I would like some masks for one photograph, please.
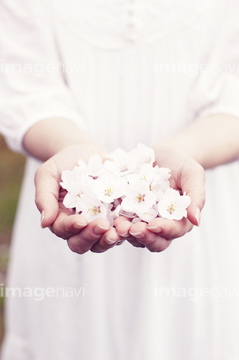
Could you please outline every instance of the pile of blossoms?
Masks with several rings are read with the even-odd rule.
[[[170,177],[170,170],[162,167],[154,166],[155,158],[153,150],[142,144],[138,144],[138,147],[126,153],[123,149],[118,149],[111,153],[108,158],[103,164],[100,155],[93,155],[89,160],[87,164],[80,159],[72,171],[67,170],[62,172],[62,181],[60,184],[67,192],[63,202],[64,206],[78,214],[82,214],[89,222],[97,218],[107,218],[112,225],[115,218],[119,216],[125,216],[129,218],[134,222],[141,221],[148,222],[157,217],[169,219],[179,220],[187,216],[187,208],[190,203],[190,196],[182,195],[176,190],[170,187],[169,179]]]

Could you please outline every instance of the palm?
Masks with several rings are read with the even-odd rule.
[[[169,220],[161,218],[156,218],[148,224],[142,221],[135,224],[132,224],[129,219],[123,218],[116,219],[115,224],[118,233],[126,238],[135,246],[145,246],[151,251],[161,251],[167,248],[170,244],[172,239],[183,236],[184,234],[192,229],[193,225],[198,225],[199,220],[195,217],[196,207],[200,205],[202,209],[204,202],[204,172],[201,166],[191,158],[183,154],[172,148],[161,147],[155,150],[156,166],[169,168],[171,171],[170,186],[182,193],[186,192],[191,198],[191,203],[188,209],[188,218],[184,218],[181,220]]]

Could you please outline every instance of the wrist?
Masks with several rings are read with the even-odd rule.
[[[238,118],[224,114],[217,114],[197,120],[186,127],[176,134],[160,143],[159,146],[169,146],[189,156],[199,163],[204,169],[213,168],[236,160],[239,156],[239,122]]]
[[[54,118],[52,119],[47,119],[40,121],[32,126],[25,135],[23,139],[23,145],[28,153],[32,156],[40,160],[45,161],[47,160],[64,149],[68,147],[75,146],[81,146],[81,148],[90,149],[92,153],[99,153],[99,151],[103,153],[108,151],[102,146],[95,141],[87,134],[79,128],[76,124],[69,120],[65,119]]]
[[[156,158],[158,156],[172,159],[172,155],[181,154],[181,156],[185,157],[186,158],[190,158],[200,163],[198,160],[198,157],[194,148],[193,145],[183,143],[174,138],[170,138],[170,139],[165,140],[158,143],[153,146],[152,149],[154,150]]]

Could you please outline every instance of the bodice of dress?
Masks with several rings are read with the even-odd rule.
[[[209,5],[208,0],[170,0],[166,1],[160,0],[60,0],[52,0],[54,10],[63,23],[67,21],[67,25],[71,30],[91,43],[100,47],[115,49],[126,47],[139,40],[146,43],[151,43],[170,32],[174,32],[189,24],[193,23],[198,16],[200,16]],[[70,16],[72,22],[68,22]]]

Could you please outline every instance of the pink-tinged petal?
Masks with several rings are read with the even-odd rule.
[[[92,155],[88,162],[88,174],[93,177],[96,178],[96,177],[104,175],[106,173],[106,169],[103,166],[102,159],[100,155],[96,154]]]
[[[184,217],[187,217],[187,213],[186,209],[189,205],[191,201],[189,197],[184,195],[182,197],[179,193],[179,192],[171,188],[167,189],[165,193],[163,198],[158,202],[158,211],[159,213],[163,218],[176,220],[180,220]]]
[[[81,203],[81,214],[89,221],[91,221],[97,218],[107,218],[107,213],[108,209],[105,204],[104,204],[100,201],[98,199],[92,198],[88,198],[87,201]]]
[[[131,151],[132,155],[138,158],[138,162],[137,166],[140,167],[145,164],[149,164],[151,165],[154,163],[155,159],[155,154],[153,150],[145,145],[140,143],[141,144],[138,144],[136,148]]]
[[[153,204],[154,204],[156,200],[156,196],[149,190],[149,186],[147,184],[141,183],[139,184],[133,184],[128,186],[127,189],[126,195],[122,202],[122,208],[124,211],[133,212],[144,212],[151,208]]]
[[[115,151],[110,154],[109,159],[104,162],[104,166],[106,170],[110,171],[113,174],[119,176],[123,176],[132,172],[136,169],[137,165],[137,158],[136,158],[129,153],[126,152],[122,149],[116,149]]]
[[[74,195],[70,193],[67,193],[64,198],[63,203],[63,205],[67,208],[72,209],[76,207],[77,205],[77,196]]]
[[[138,217],[142,220],[146,222],[149,222],[155,218],[159,215],[157,210],[153,209],[155,208],[150,208],[149,210],[143,213],[139,213],[137,212]]]
[[[127,182],[124,178],[120,177],[112,176],[113,175],[109,176],[103,176],[95,180],[91,183],[92,192],[97,198],[106,203],[110,203],[124,195],[126,186],[127,186]]]

